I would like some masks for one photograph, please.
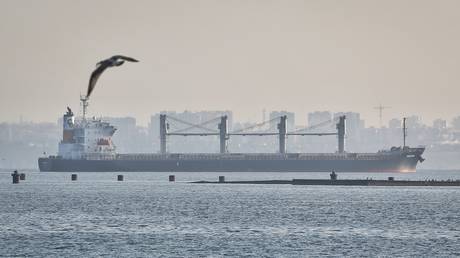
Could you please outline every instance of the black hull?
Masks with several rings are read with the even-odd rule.
[[[335,160],[300,160],[291,159],[277,160],[194,160],[172,159],[138,160],[125,160],[121,159],[109,160],[75,160],[55,158],[41,158],[38,160],[40,171],[59,172],[149,172],[330,172],[333,170],[339,172],[415,172],[418,159],[414,157],[396,156],[391,158],[370,160],[349,159]]]

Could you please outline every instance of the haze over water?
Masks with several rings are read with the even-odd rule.
[[[134,257],[169,256],[180,257],[206,256],[210,257],[231,256],[275,257],[324,256],[375,256],[454,257],[460,255],[460,187],[351,187],[329,186],[255,185],[211,185],[189,184],[185,182],[200,180],[216,180],[218,175],[225,175],[227,180],[314,178],[328,178],[328,173],[175,173],[178,182],[172,183],[167,182],[169,173],[124,173],[125,182],[115,182],[117,173],[79,173],[77,182],[70,182],[70,173],[27,173],[27,180],[12,186],[9,173],[0,173],[0,256],[123,256]],[[394,176],[398,179],[423,179],[427,178],[446,179],[458,179],[459,171],[421,171],[408,174],[388,174],[340,173],[338,178],[384,178]]]

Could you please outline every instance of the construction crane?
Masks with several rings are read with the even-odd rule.
[[[383,110],[385,109],[392,108],[388,106],[384,106],[381,104],[378,106],[373,108],[379,110],[379,117],[380,129],[382,126]]]

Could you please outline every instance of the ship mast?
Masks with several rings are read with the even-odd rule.
[[[403,129],[402,127],[403,131],[403,148],[407,147],[406,146],[407,129],[406,126],[406,117],[404,117],[403,120]]]
[[[87,108],[89,104],[88,101],[89,101],[89,97],[87,96],[81,95],[80,98],[81,103],[83,111],[82,118],[83,116],[83,121],[86,121],[86,118]]]

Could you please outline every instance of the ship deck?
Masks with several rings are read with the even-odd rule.
[[[159,154],[118,154],[112,158],[119,160],[357,160],[379,160],[399,156],[404,153],[384,152],[379,152],[377,153],[288,153],[284,154],[276,153],[227,153],[223,154],[217,153],[181,153]],[[87,159],[93,159],[92,157],[88,156]]]

